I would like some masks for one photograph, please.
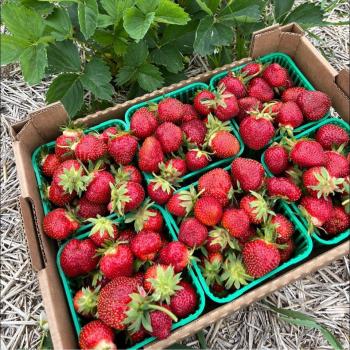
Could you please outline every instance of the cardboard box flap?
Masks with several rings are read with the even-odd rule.
[[[343,68],[338,74],[336,77],[336,82],[339,87],[348,98],[350,98],[350,72],[348,68]]]

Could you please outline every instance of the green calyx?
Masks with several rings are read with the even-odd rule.
[[[101,217],[100,215],[97,215],[97,218],[90,218],[86,220],[94,225],[91,230],[89,236],[90,236],[98,232],[101,238],[105,232],[107,232],[109,236],[113,239],[114,237],[114,225],[113,221],[105,217]]]
[[[191,185],[189,189],[189,191],[185,190],[182,190],[178,192],[179,198],[181,202],[180,201],[180,206],[184,208],[186,212],[186,216],[191,213],[192,210],[196,201],[203,192],[205,190],[203,190],[198,193],[196,191],[195,187]]]
[[[119,184],[127,182],[130,180],[130,174],[126,171],[125,171],[123,166],[119,166],[119,167],[117,170],[113,165],[109,168],[111,168],[111,171],[115,178],[117,184]]]
[[[272,223],[271,218],[262,226],[262,227],[257,229],[257,236],[265,241],[269,243],[275,244],[278,237],[277,229],[279,226],[279,224],[277,223]]]
[[[272,111],[272,107],[277,103],[275,102],[270,102],[272,103],[265,104],[262,110],[255,109],[249,112],[249,113],[257,119],[265,119],[271,121],[273,120],[276,113],[273,113]]]
[[[181,273],[175,274],[173,266],[168,266],[164,269],[162,266],[158,266],[156,270],[156,278],[149,278],[148,281],[152,284],[153,290],[152,297],[154,301],[159,302],[165,302],[170,305],[170,297],[174,295],[178,291],[184,288],[178,284],[181,280]]]
[[[166,166],[163,162],[159,164],[160,173],[160,177],[163,179],[176,186],[180,183],[182,179],[180,177],[180,172],[170,163]]]
[[[270,215],[274,216],[275,214],[270,208],[270,204],[265,200],[264,196],[256,192],[252,191],[250,191],[251,195],[255,197],[257,199],[255,200],[250,202],[249,206],[253,209],[252,211],[258,220],[261,220],[266,223]]]
[[[207,130],[205,141],[203,147],[211,146],[211,143],[217,132],[222,131],[226,131],[230,132],[232,129],[231,125],[229,121],[225,121],[225,122],[221,121],[210,113],[208,116],[208,120],[206,124]]]
[[[88,175],[84,175],[84,171],[83,167],[79,167],[77,170],[73,165],[70,169],[64,169],[62,174],[58,175],[60,179],[59,184],[63,188],[65,192],[71,194],[75,191],[78,195],[80,197],[87,187],[92,178]]]
[[[239,243],[235,238],[230,235],[228,231],[221,227],[215,226],[214,229],[209,232],[209,237],[213,238],[212,244],[220,244],[222,248],[223,249],[225,249],[228,245],[231,249],[239,251],[241,250]]]
[[[100,286],[99,286],[95,288],[82,288],[82,296],[80,296],[77,302],[78,308],[78,312],[81,314],[86,316],[91,315],[95,316],[97,312],[97,302],[100,289]]]
[[[230,253],[226,259],[223,265],[223,273],[221,277],[223,281],[226,281],[225,286],[226,289],[230,289],[233,285],[237,289],[241,288],[241,286],[246,285],[250,281],[254,279],[247,273],[244,265],[240,256],[236,256],[234,253]]]
[[[301,169],[296,165],[294,165],[292,169],[287,170],[286,172],[295,184],[299,187],[301,187],[302,183],[302,177],[303,173]]]
[[[99,270],[97,270],[90,273],[91,277],[91,285],[94,287],[98,286],[101,281],[102,281],[104,276],[102,272]]]
[[[210,286],[214,284],[215,283],[222,284],[222,280],[221,279],[220,274],[222,267],[222,262],[216,260],[212,262],[210,262],[207,260],[205,260],[204,264],[205,265],[200,268],[202,269],[202,273],[205,279],[207,284]]]
[[[152,203],[148,197],[144,203],[137,211],[130,213],[126,219],[125,218],[125,223],[130,223],[134,222],[134,227],[137,232],[141,231],[143,229],[144,223],[145,222],[151,217],[157,216],[155,212],[148,210],[154,205],[154,201]]]
[[[101,256],[112,255],[116,253],[118,249],[118,246],[122,244],[126,244],[129,242],[125,241],[118,241],[118,240],[116,241],[108,241],[102,245],[103,246],[97,249],[96,250],[96,256]]]
[[[165,179],[153,173],[154,178],[150,181],[150,183],[154,183],[154,190],[158,190],[159,188],[164,192],[168,193],[169,194],[174,190],[175,190],[174,186],[168,181]]]
[[[299,206],[299,209],[304,219],[306,220],[308,229],[308,233],[311,234],[314,232],[316,232],[315,227],[315,223],[312,217],[308,212],[303,206]]]
[[[124,212],[125,204],[130,202],[131,198],[128,194],[127,184],[123,183],[115,185],[111,183],[110,182],[111,192],[111,201],[112,205],[111,210],[116,213],[120,216],[124,216]]]

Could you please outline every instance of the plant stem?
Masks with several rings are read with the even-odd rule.
[[[163,312],[169,316],[174,322],[177,322],[178,320],[176,316],[169,310],[161,306],[153,304],[150,304],[149,307],[149,309],[153,310],[157,310]]]

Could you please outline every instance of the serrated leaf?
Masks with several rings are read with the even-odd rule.
[[[179,50],[174,46],[170,45],[166,45],[166,46],[159,48],[153,50],[150,55],[151,57],[152,62],[158,65],[162,65],[165,66],[168,71],[173,73],[177,73],[182,70],[183,70],[184,66],[183,63],[183,58]]]
[[[97,23],[97,27],[100,28],[105,28],[114,24],[114,21],[112,17],[108,15],[102,14],[98,14]]]
[[[148,50],[147,43],[144,41],[139,41],[141,42],[131,44],[128,48],[125,56],[124,59],[125,64],[129,66],[133,66],[136,67],[141,65],[144,63],[148,56]]]
[[[198,53],[203,56],[208,55],[213,53],[216,47],[220,46],[231,45],[233,38],[233,32],[232,28],[222,24],[214,21],[214,18],[207,16],[201,20],[197,29],[194,44],[194,50]]]
[[[294,0],[275,0],[273,1],[274,7],[274,15],[277,22],[279,18],[282,17],[286,16],[291,9],[294,3]]]
[[[45,75],[45,70],[47,66],[48,62],[46,49],[46,45],[42,44],[33,45],[26,48],[21,54],[19,58],[20,63],[23,76],[26,82],[32,85],[39,83]]]
[[[138,70],[137,81],[141,88],[149,92],[154,90],[162,86],[164,82],[164,80],[161,74],[161,73],[157,67],[151,64],[147,63],[144,63]]]
[[[152,23],[155,17],[155,13],[152,12],[145,14],[135,7],[133,7],[126,10],[123,17],[124,22],[123,24],[126,31],[130,36],[132,38],[138,41],[144,38]]]
[[[35,0],[20,0],[20,4],[24,5],[25,7],[30,8],[34,10],[38,13],[44,15],[50,14],[53,10],[54,9],[54,5],[48,2],[46,2]]]
[[[260,17],[260,6],[259,2],[253,2],[253,3],[249,0],[237,0],[231,5],[224,8],[220,13],[218,17],[218,21],[227,25],[233,25],[238,24],[235,22],[246,23],[254,23],[258,21]]]
[[[154,12],[157,8],[159,6],[160,0],[151,0],[153,1],[145,0],[136,0],[136,4],[139,9],[144,13]]]
[[[163,85],[170,85],[186,79],[186,76],[183,71],[181,71],[177,73],[171,73],[168,71],[164,69],[164,72],[162,69],[162,74],[164,78],[165,84]]]
[[[308,28],[316,26],[321,26],[324,24],[323,21],[324,14],[321,7],[315,4],[311,3],[304,3],[295,8],[283,21],[283,24],[294,22],[296,22],[304,28]]]
[[[204,0],[196,0],[196,2],[200,8],[204,11],[209,15],[212,16],[213,14],[212,10],[209,8]]]
[[[66,40],[67,41],[57,42],[48,46],[47,50],[48,60],[48,68],[50,73],[73,72],[80,72],[81,68],[81,64],[80,59],[78,48],[72,41]]]
[[[97,1],[95,0],[84,0],[83,2],[79,2],[78,5],[78,15],[80,30],[83,34],[85,38],[85,39],[89,39],[94,33],[97,27],[98,11]]]
[[[116,78],[116,81],[118,85],[123,85],[133,80],[136,72],[135,73],[135,68],[130,66],[124,66],[120,68]]]
[[[155,21],[157,22],[170,24],[185,25],[190,19],[189,15],[185,12],[183,8],[179,5],[170,0],[160,0],[160,2],[155,14]]]
[[[98,58],[93,58],[86,66],[83,74],[81,77],[81,81],[85,89],[90,91],[98,98],[105,100],[110,100],[114,92],[113,87],[110,83],[112,77],[108,66],[102,59]]]
[[[102,7],[104,8],[109,15],[113,18],[113,22],[115,26],[117,26],[122,18],[125,10],[133,6],[135,2],[134,0],[101,0]]]
[[[53,30],[51,34],[55,37],[56,40],[63,40],[68,37],[72,34],[72,26],[70,18],[68,12],[65,8],[57,7],[56,7],[52,13],[46,18],[45,22],[49,28]]]
[[[92,38],[93,38],[94,41],[100,45],[105,48],[113,45],[114,36],[112,32],[111,34],[111,31],[100,29],[102,30],[96,30]]]
[[[81,108],[83,104],[83,99],[84,93],[82,84],[80,80],[80,75],[76,73],[63,73],[54,79],[49,88],[46,95],[46,102],[51,103],[60,100],[63,104],[69,116],[73,117]]]
[[[3,65],[14,62],[18,61],[19,58],[21,54],[21,53],[31,44],[26,41],[13,36],[2,34],[1,35],[1,43],[0,47],[1,51],[0,56],[1,61],[1,65]]]

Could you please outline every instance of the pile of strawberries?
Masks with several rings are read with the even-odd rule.
[[[173,322],[186,317],[193,313],[198,307],[198,297],[185,270],[189,262],[190,253],[186,246],[178,242],[168,242],[166,238],[166,229],[161,212],[147,200],[139,210],[128,216],[127,223],[119,226],[117,222],[104,217],[93,219],[93,226],[87,237],[82,239],[71,239],[63,248],[60,259],[62,269],[66,276],[70,278],[75,291],[73,302],[75,310],[86,322],[80,333],[79,342],[82,349],[116,349],[114,330],[125,331],[125,338],[133,344],[138,342],[150,335],[163,339],[169,336]]]

